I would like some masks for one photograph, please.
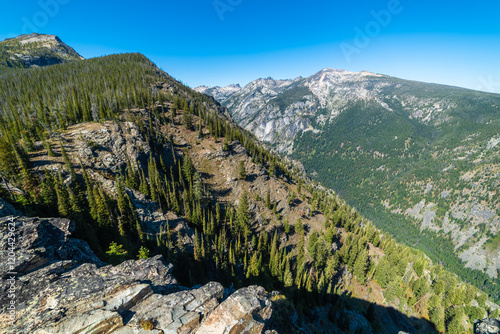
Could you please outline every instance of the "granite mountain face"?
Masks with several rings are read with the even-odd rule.
[[[500,96],[461,88],[405,80],[367,72],[356,73],[332,69],[325,69],[309,77],[292,80],[257,79],[231,95],[218,100],[229,109],[234,120],[258,137],[274,146],[276,150],[301,161],[309,173],[325,185],[335,190],[352,205],[359,209],[380,227],[388,230],[414,245],[419,245],[436,258],[443,253],[454,253],[470,268],[485,272],[491,277],[497,277],[500,266],[500,194],[498,190],[500,171]],[[418,232],[446,240],[439,250]]]
[[[222,101],[241,89],[241,86],[238,84],[234,84],[224,87],[220,87],[218,86],[214,87],[200,86],[195,89],[198,92],[212,96],[218,101]]]

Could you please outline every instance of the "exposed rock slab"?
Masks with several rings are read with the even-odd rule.
[[[3,279],[10,275],[15,276],[15,311],[12,319],[7,319],[9,312],[7,308],[12,298],[8,297],[10,284],[3,284],[0,288],[0,311],[1,315],[0,333],[69,334],[96,333],[143,334],[172,333],[260,333],[271,314],[271,304],[263,288],[254,286],[241,289],[224,300],[224,287],[219,283],[213,282],[190,289],[179,286],[172,275],[173,265],[165,263],[161,255],[146,259],[126,261],[116,266],[107,265],[99,260],[84,241],[69,238],[75,225],[67,219],[42,219],[10,216],[0,218],[0,266]],[[13,213],[12,208],[0,200],[5,213]],[[13,265],[9,263],[9,251],[17,255]],[[9,250],[9,237],[17,240]],[[10,232],[8,224],[13,222],[14,229]]]
[[[239,290],[229,297],[213,312],[207,316],[196,333],[201,334],[243,333],[257,333],[261,332],[265,324],[265,320],[270,318],[272,310],[270,301],[267,298],[265,291],[262,287],[255,286],[251,286]]]

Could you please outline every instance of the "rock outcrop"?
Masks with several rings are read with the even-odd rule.
[[[197,332],[198,334],[235,333],[258,333],[262,331],[265,324],[265,319],[269,319],[272,313],[271,306],[271,302],[267,299],[265,290],[261,287],[255,286],[251,286],[239,290],[226,299],[216,310],[206,317]]]
[[[80,167],[84,167],[92,179],[99,181],[108,194],[116,194],[117,181],[115,177],[110,177],[113,173],[118,174],[124,171],[126,166],[130,164],[141,170],[147,170],[148,162],[152,149],[149,144],[143,137],[138,126],[131,122],[108,122],[94,123],[88,122],[70,126],[65,133],[60,136],[60,141],[53,140],[54,151],[59,155],[61,151],[60,143],[62,143],[78,174],[81,172]],[[162,212],[158,203],[148,199],[138,191],[126,188],[134,207],[144,233],[154,239],[157,234],[166,230],[168,226],[176,237],[181,237],[184,248],[191,253],[194,246],[194,232],[183,219],[172,212]],[[66,183],[71,181],[69,173],[64,169],[64,160],[60,157],[49,157],[45,150],[32,159],[34,170],[41,171],[47,169],[57,172],[61,172]],[[173,149],[168,142],[161,145],[164,153],[164,160],[172,159]]]
[[[0,274],[5,283],[0,289],[1,333],[34,333],[38,334],[61,333],[187,333],[260,333],[272,313],[271,304],[263,288],[255,286],[241,289],[225,298],[224,287],[215,281],[189,289],[178,285],[172,274],[173,266],[166,263],[160,255],[148,259],[130,260],[115,266],[107,265],[98,259],[85,242],[70,238],[75,224],[67,219],[44,219],[10,216],[0,217]],[[1,213],[18,213],[8,204],[0,200]]]
[[[500,333],[500,321],[499,321],[495,319],[488,318],[482,320],[475,323],[475,327],[474,332],[476,334],[489,334]]]

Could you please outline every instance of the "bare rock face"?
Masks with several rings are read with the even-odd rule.
[[[53,218],[48,219],[5,216],[0,218],[0,274],[4,284],[0,285],[0,333],[66,334],[77,333],[117,333],[121,334],[142,333],[260,333],[272,313],[271,304],[263,288],[254,286],[238,290],[224,301],[224,288],[220,283],[214,282],[190,289],[178,285],[172,274],[173,266],[165,263],[161,255],[146,259],[126,261],[116,266],[107,265],[98,259],[85,242],[69,238],[74,229],[74,223],[66,219]],[[0,205],[9,209],[1,212],[14,213],[7,203],[0,200]]]
[[[213,312],[204,320],[200,327],[196,332],[198,334],[247,333],[260,333],[264,327],[265,321],[270,318],[272,312],[271,307],[271,302],[267,299],[267,295],[264,289],[258,286],[251,286],[239,290],[229,297]]]
[[[21,214],[19,211],[15,210],[15,208],[13,206],[6,202],[0,199],[0,217],[15,216],[20,216]]]
[[[67,219],[55,218],[50,219],[1,217],[0,224],[2,231],[0,237],[0,276],[4,277],[9,272],[16,272],[22,274],[26,274],[39,268],[55,261],[72,260],[71,261],[92,263],[98,265],[104,265],[90,249],[87,243],[76,239],[70,239],[69,235],[75,230],[75,224]],[[6,203],[0,200],[5,207]]]
[[[475,325],[474,333],[477,334],[487,334],[500,333],[500,321],[499,321],[495,319],[488,318],[477,322]]]
[[[60,139],[78,174],[81,164],[93,179],[97,180],[108,194],[115,194],[117,185],[115,178],[102,171],[110,171],[114,173],[123,172],[128,163],[142,170],[147,170],[149,157],[152,149],[149,144],[143,137],[138,126],[131,122],[114,122],[109,121],[101,123],[90,122],[77,124],[69,127]],[[169,228],[175,234],[175,239],[181,238],[184,247],[188,252],[192,252],[194,248],[194,232],[183,219],[172,212],[164,213],[158,204],[137,191],[126,187],[126,191],[129,195],[144,233],[155,239],[156,235]],[[44,153],[33,159],[34,168],[40,170],[47,169],[61,172],[66,182],[71,182],[69,174],[64,171],[62,159],[55,159]],[[166,162],[172,154],[172,147],[168,142],[163,144],[162,150],[165,154],[163,158]],[[53,141],[55,151],[59,153],[59,142]]]

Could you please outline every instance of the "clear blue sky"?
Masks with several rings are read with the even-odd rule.
[[[0,39],[32,31],[57,35],[86,58],[121,52],[141,52],[174,77],[193,87],[199,85],[226,85],[232,83],[246,84],[259,77],[290,78],[310,75],[326,67],[357,71],[366,70],[407,79],[448,84],[500,93],[500,3],[496,1],[477,1],[383,0],[363,1],[313,0],[309,2],[294,0],[199,0],[158,1],[33,0],[4,1],[0,15]]]

